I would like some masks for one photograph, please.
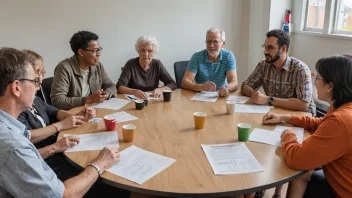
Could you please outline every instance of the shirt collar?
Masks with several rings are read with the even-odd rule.
[[[208,52],[209,51],[205,50],[205,62],[211,63],[213,62],[210,62],[209,58],[208,57]],[[218,60],[217,61],[217,62],[222,61],[223,51],[223,49],[220,50],[220,55],[218,56],[220,56]]]
[[[1,123],[12,131],[16,133],[21,133],[19,134],[24,135],[26,129],[25,125],[24,125],[16,119],[7,113],[1,110],[0,111],[0,123]]]
[[[287,56],[284,66],[282,68],[288,71],[291,71],[291,57],[289,56]]]
[[[76,76],[77,75],[82,76],[81,71],[79,65],[78,59],[76,55],[74,55],[70,58],[73,64],[73,70]],[[96,70],[96,66],[89,66],[89,71],[93,74],[94,74]]]

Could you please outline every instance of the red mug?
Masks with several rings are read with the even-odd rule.
[[[116,126],[116,120],[114,118],[110,118],[107,116],[105,116],[104,119],[105,126],[107,131],[111,131],[115,130]]]

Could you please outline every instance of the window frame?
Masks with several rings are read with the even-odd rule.
[[[307,27],[307,22],[308,8],[309,0],[305,0],[302,2],[301,13],[301,25],[299,32],[314,34],[317,34],[331,36],[335,36],[347,38],[352,38],[352,31],[348,31],[340,30],[337,29],[338,16],[338,12],[341,1],[342,0],[326,0],[324,20],[323,29],[313,28]]]

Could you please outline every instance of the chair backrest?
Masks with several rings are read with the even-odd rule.
[[[47,103],[51,105],[51,97],[50,99],[51,88],[53,81],[53,77],[51,77],[43,79],[43,81],[41,87],[42,99]]]
[[[180,62],[175,62],[174,65],[174,70],[175,76],[177,87],[178,88],[182,88],[181,85],[184,74],[188,65],[189,61],[178,61]]]

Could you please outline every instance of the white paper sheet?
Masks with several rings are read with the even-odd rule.
[[[256,105],[239,104],[236,104],[235,107],[235,112],[240,113],[254,113],[265,114],[272,108],[273,108],[272,106]]]
[[[232,96],[228,96],[226,100],[227,101],[235,101],[237,103],[244,103],[248,101],[249,99],[249,97],[243,96],[234,96],[230,95]]]
[[[290,128],[291,128],[296,135],[297,139],[297,141],[301,144],[302,144],[304,136],[304,128],[296,127],[291,127],[287,126],[277,125],[277,126],[274,130],[274,131],[282,133],[285,129]]]
[[[201,101],[210,102],[216,102],[216,100],[217,100],[219,96],[218,92],[207,92],[203,91],[199,93],[192,97],[191,100]]]
[[[107,115],[108,118],[111,119],[115,119],[117,123],[118,122],[119,123],[120,122],[124,122],[138,119],[138,118],[127,113],[123,111],[121,112],[119,112]]]
[[[267,144],[281,147],[281,139],[280,137],[281,133],[273,131],[256,128],[255,128],[250,135],[249,140],[251,141],[263,143]]]
[[[147,96],[147,100],[159,100],[163,99],[163,98],[162,94],[160,98],[156,98],[151,96],[152,93],[150,92],[145,92],[145,93]],[[141,99],[133,95],[127,94],[123,94],[127,99],[131,101],[134,100]]]
[[[263,168],[253,155],[243,142],[237,142],[239,143],[221,144],[201,145],[204,152],[213,170],[215,175],[222,175],[237,174],[253,172],[260,172],[265,170]]]
[[[115,165],[109,169],[107,171],[124,178],[129,180],[138,184],[143,184],[143,183],[162,171],[168,167],[177,160],[170,158],[157,154],[144,150],[133,145],[128,148],[120,152],[120,161]]]
[[[116,98],[112,98],[108,100],[106,100],[102,103],[100,103],[92,107],[99,108],[110,109],[114,110],[118,110],[130,102],[129,100],[125,100]]]
[[[65,134],[64,137],[74,135],[79,137],[80,139],[80,143],[75,146],[71,148],[69,148],[64,152],[75,152],[80,151],[97,150],[101,150],[105,147],[113,148],[117,148],[119,147],[118,136],[117,131],[114,131],[110,132],[101,132],[89,134],[83,134],[79,135],[71,134]]]
[[[304,130],[303,128],[295,127],[290,127],[282,126],[278,125],[275,129],[274,131],[255,128],[250,135],[249,140],[251,141],[263,143],[280,147],[282,147],[281,137],[281,133],[287,128],[292,128],[295,134],[296,134],[297,140],[300,144],[301,143],[303,142]]]

